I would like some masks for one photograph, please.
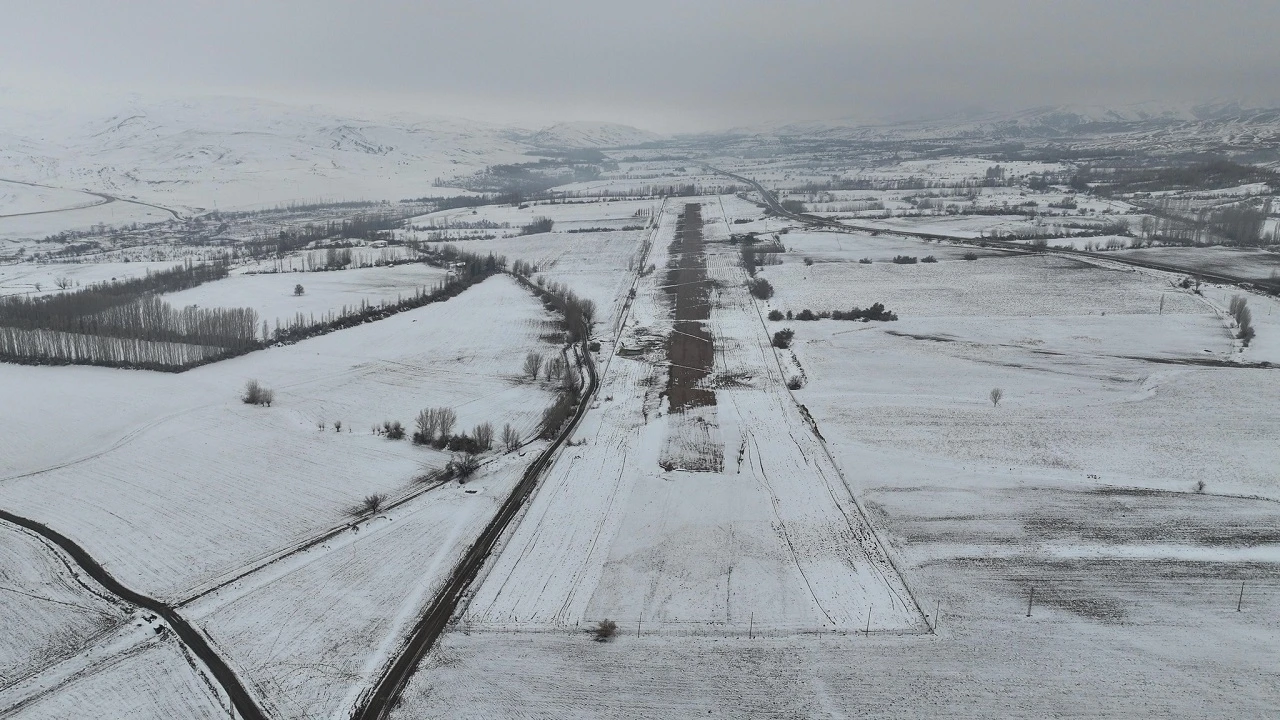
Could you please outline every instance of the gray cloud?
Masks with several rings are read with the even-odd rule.
[[[446,2],[222,1],[104,3],[87,0],[7,1],[0,30],[0,77],[13,82],[60,88],[95,86],[130,91],[196,94],[220,92],[536,123],[559,119],[591,118],[629,122],[667,131],[724,127],[765,121],[896,115],[969,107],[1012,108],[1043,104],[1122,104],[1149,100],[1183,102],[1228,97],[1280,100],[1280,4],[1272,0],[1082,0],[1049,2],[1007,0],[856,2],[721,0],[613,3],[560,0],[540,2]]]

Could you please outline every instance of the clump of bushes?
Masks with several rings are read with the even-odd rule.
[[[971,252],[967,252],[963,255],[963,259],[967,261],[975,261],[978,259],[978,255],[976,253],[969,251]]]
[[[869,258],[863,257],[865,258],[861,258],[858,262],[861,264],[871,264],[874,262]]]
[[[915,256],[898,255],[893,258],[892,262],[896,264],[915,264],[919,261]]]
[[[551,232],[555,223],[550,218],[542,217],[537,217],[530,223],[521,227],[521,235],[527,235]]]
[[[794,331],[789,328],[785,328],[774,333],[772,341],[772,345],[776,348],[785,349],[789,348],[794,337]]]
[[[774,289],[767,279],[757,277],[749,279],[747,286],[750,293],[754,297],[761,300],[768,300],[774,295]]]
[[[792,376],[787,383],[787,387],[791,390],[798,390],[802,388],[804,384],[802,379],[798,376]]]
[[[241,398],[243,403],[254,405],[265,406],[270,407],[274,400],[274,391],[263,386],[256,380],[251,380],[246,382],[245,388]]]
[[[921,263],[936,263],[938,262],[935,256],[930,255],[921,259]]]
[[[384,421],[381,430],[381,434],[392,440],[402,440],[405,436],[405,431],[403,425],[398,421]]]
[[[816,321],[822,319],[828,319],[852,321],[895,321],[899,318],[895,313],[888,311],[882,303],[876,303],[865,309],[854,307],[848,311],[841,310],[814,312],[809,309],[805,309],[794,315],[794,319],[800,321]],[[793,320],[792,315],[788,311],[787,318]],[[776,319],[781,319],[780,313]],[[774,319],[771,315],[770,319]]]
[[[779,321],[783,320],[784,316],[782,312],[776,309],[769,311],[767,318],[771,321]]]

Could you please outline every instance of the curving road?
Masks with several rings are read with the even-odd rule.
[[[202,661],[230,699],[238,714],[245,720],[267,720],[267,716],[231,669],[212,648],[204,636],[189,623],[171,606],[130,589],[117,580],[79,545],[44,524],[0,510],[0,520],[16,525],[38,534],[59,547],[76,562],[80,568],[108,591],[127,602],[152,612],[165,620],[196,657]]]

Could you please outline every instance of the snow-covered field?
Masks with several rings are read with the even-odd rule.
[[[69,281],[68,290],[97,283],[141,277],[148,273],[171,269],[180,264],[175,262],[141,262],[119,263],[22,263],[10,265],[0,265],[0,296],[13,295],[37,296],[54,294],[61,291],[58,283],[62,280]]]
[[[0,632],[6,640],[0,644],[0,707],[5,706],[3,689],[12,681],[25,677],[38,669],[72,654],[125,621],[128,608],[113,598],[95,583],[72,569],[71,563],[56,549],[37,536],[16,526],[0,523],[0,578],[4,612],[0,614]]]
[[[662,269],[641,279],[622,333],[611,349],[652,349],[613,355],[607,362],[599,401],[576,435],[582,442],[562,455],[469,604],[462,625],[471,630],[574,630],[604,618],[642,624],[655,634],[724,634],[747,630],[769,634],[853,630],[871,622],[875,629],[919,630],[925,626],[919,609],[877,542],[846,485],[788,395],[758,312],[740,285],[743,275],[728,244],[708,256],[709,278],[727,289],[715,295],[710,325],[718,347],[716,375],[734,380],[741,387],[716,391],[717,407],[708,409],[724,445],[724,468],[718,472],[665,471],[659,462],[667,436],[685,432],[658,391],[665,382],[665,353],[651,341],[672,332]],[[665,269],[677,210],[672,201],[648,261]],[[729,228],[710,211],[717,201],[709,198],[707,240],[726,239]]]
[[[409,297],[421,288],[432,289],[446,278],[447,271],[424,264],[406,264],[388,267],[305,273],[234,274],[224,279],[167,295],[163,298],[176,308],[194,305],[202,307],[248,307],[257,311],[259,318],[273,325],[278,321],[286,323],[297,315],[320,318],[330,313],[341,315],[344,309],[354,311],[360,309],[362,301],[374,306],[383,301],[394,302],[400,297]],[[303,294],[295,295],[296,285],[303,285]]]
[[[731,475],[740,427],[752,428],[750,399],[772,384],[779,399],[752,434],[768,451],[744,455],[743,474],[777,454],[795,480],[773,499],[779,509],[814,485],[822,453],[787,459],[783,446],[816,442],[807,424],[783,422],[785,408],[805,406],[861,505],[886,539],[936,634],[875,633],[864,635],[857,621],[795,635],[796,627],[771,629],[758,608],[747,627],[739,619],[744,604],[769,605],[781,568],[743,588],[736,581],[752,552],[730,553],[733,546],[768,547],[745,519],[753,491],[739,483],[722,496],[714,475],[674,472],[636,478],[637,448],[656,444],[663,421],[652,401],[639,418],[625,408],[646,394],[644,360],[662,352],[647,328],[660,326],[661,308],[647,308],[644,282],[620,346],[651,350],[610,360],[600,403],[578,433],[586,443],[565,457],[499,555],[454,632],[445,636],[412,681],[396,717],[839,717],[1186,716],[1265,717],[1276,705],[1274,647],[1280,633],[1272,608],[1280,601],[1280,479],[1274,469],[1274,407],[1280,392],[1278,371],[1228,366],[1239,353],[1219,312],[1231,293],[1207,286],[1205,299],[1173,287],[1168,274],[1116,270],[1058,258],[986,257],[910,266],[832,261],[805,266],[798,247],[781,265],[762,269],[779,291],[768,307],[844,308],[881,301],[903,316],[897,323],[765,322],[768,329],[795,328],[794,350],[773,355],[759,339],[748,342],[728,319],[745,294],[729,276],[734,257],[708,258],[721,284],[713,312],[719,377],[751,369],[747,387],[718,388],[716,409]],[[594,644],[584,630],[605,615],[620,620],[621,638]],[[792,407],[778,369],[806,380]],[[704,514],[718,518],[717,535],[690,534]],[[848,237],[855,259],[881,239]],[[805,602],[774,604],[803,619]],[[770,362],[747,362],[752,342]],[[917,255],[938,254],[938,245],[917,243]],[[987,396],[993,386],[1006,391],[998,407]],[[624,440],[607,433],[614,425],[631,428]],[[599,509],[561,515],[556,506]],[[626,455],[607,468],[596,457]],[[581,516],[606,518],[584,529]],[[785,512],[773,527],[786,534]]]
[[[457,411],[459,432],[482,422],[511,423],[530,435],[551,392],[517,379],[524,351],[540,347],[548,315],[529,293],[505,278],[495,278],[457,298],[360,327],[174,375],[90,368],[0,367],[8,410],[2,418],[4,435],[26,451],[5,456],[0,497],[9,510],[46,521],[86,546],[120,579],[164,598],[175,599],[336,524],[368,493],[402,493],[425,468],[442,467],[447,455],[372,435],[369,427],[393,419],[409,425],[422,407],[451,406]],[[237,399],[245,379],[254,377],[278,392],[272,408],[249,407]],[[505,327],[503,334],[458,333],[459,322]],[[91,408],[117,408],[110,416],[97,416]],[[343,433],[332,432],[333,421],[344,422]]]
[[[919,241],[892,234],[894,228],[969,238],[1138,218],[1124,202],[1019,187],[817,192],[803,189],[839,178],[967,184],[998,163],[968,155],[855,167],[840,158],[794,158],[780,151],[707,160],[886,233],[813,231],[734,195],[464,208],[415,217],[396,236],[535,263],[538,281],[560,283],[597,305],[599,390],[571,441],[560,449],[399,701],[395,718],[944,717],[1270,717],[1280,699],[1275,647],[1280,637],[1280,473],[1276,468],[1280,301],[1249,293],[1257,337],[1244,348],[1225,310],[1238,289],[1205,284],[1198,294],[1178,286],[1179,274],[1134,269],[1113,260],[1130,254],[1266,278],[1272,254],[1211,248],[1158,248],[1082,258]],[[499,275],[450,300],[349,329],[175,374],[78,367],[0,366],[0,508],[44,522],[79,543],[125,584],[172,604],[204,634],[272,718],[348,718],[546,440],[533,439],[557,388],[522,376],[525,353],[557,354],[562,327],[526,287]],[[536,134],[425,118],[355,120],[269,105],[219,100],[220,121],[191,129],[205,105],[148,106],[109,119],[68,119],[13,155],[17,177],[195,208],[268,205],[291,199],[391,199],[453,193],[432,183],[498,162],[531,162],[528,145],[651,141],[629,127],[561,126]],[[110,597],[37,537],[0,524],[0,718],[228,716],[227,700],[165,625]],[[320,272],[324,248],[236,267],[231,278],[165,296],[174,306],[252,307],[269,323],[392,299],[443,280],[443,271],[419,264]],[[92,195],[0,183],[0,256],[58,250],[60,245],[9,242],[74,228],[169,219],[167,211],[121,202],[64,211]],[[432,479],[451,454],[385,438],[374,427],[440,405],[457,410],[456,434],[483,422],[516,427],[525,443],[517,452],[494,451],[467,484]],[[619,168],[557,189],[562,198],[637,191],[652,185],[731,183],[665,147],[611,153]],[[675,330],[677,288],[706,282],[713,367],[698,387],[715,402],[672,411],[676,346],[704,340]],[[173,263],[0,264],[0,295],[56,293],[59,277],[81,286]],[[879,219],[837,206],[864,201],[913,215],[921,198],[988,208],[1032,202],[1054,217],[928,215]],[[680,282],[676,219],[688,201],[703,206],[706,280]],[[732,233],[783,245],[782,264],[759,268],[775,295],[753,300]],[[900,316],[896,322],[767,321],[768,311],[843,310],[879,302]],[[188,250],[218,252],[229,239],[271,236],[277,216],[269,215]],[[124,238],[110,249],[178,259],[176,242],[157,229],[154,246]],[[251,377],[276,390],[273,407],[245,406],[238,394]],[[1000,163],[1008,174],[1071,173],[1071,163]],[[412,250],[353,247],[358,264],[401,259]],[[606,617],[619,623],[619,638],[597,644],[587,632]],[[554,231],[520,236],[520,227],[545,216]],[[386,496],[376,514],[356,509],[373,493]],[[781,328],[796,331],[790,349],[770,344]],[[899,254],[938,262],[894,265]],[[1046,207],[1074,196],[1079,209]]]

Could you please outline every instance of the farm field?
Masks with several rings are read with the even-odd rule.
[[[712,371],[728,385],[715,390],[712,404],[681,410],[662,397],[664,344],[654,341],[673,331],[662,270],[641,279],[636,300],[606,363],[599,407],[589,414],[578,434],[583,444],[561,458],[477,591],[460,622],[468,631],[529,630],[575,631],[603,618],[642,624],[653,634],[723,635],[749,623],[757,632],[775,634],[863,627],[871,607],[877,629],[921,630],[926,625],[918,607],[883,553],[835,467],[822,454],[797,407],[790,402],[758,314],[741,289],[741,273],[731,252],[706,250],[707,277],[724,290],[714,293],[708,326],[717,348]],[[674,243],[676,212],[666,212],[648,262],[662,268],[689,251]],[[728,227],[712,221],[704,229],[708,243],[727,241]],[[706,217],[716,198],[701,202]],[[773,422],[785,422],[785,431],[770,429]]]
[[[146,422],[117,425],[113,438],[87,443],[71,434],[51,432],[57,416],[34,422],[23,409],[46,401],[41,388],[56,381],[63,392],[74,395],[73,378],[59,368],[0,367],[14,412],[3,417],[8,436],[35,449],[0,482],[0,496],[9,510],[48,522],[93,549],[119,578],[163,597],[176,598],[321,530],[339,523],[366,493],[395,493],[412,486],[412,477],[443,466],[449,455],[372,435],[369,427],[394,418],[408,424],[421,407],[454,406],[460,430],[481,422],[512,423],[528,438],[552,393],[536,384],[519,382],[517,353],[539,345],[549,316],[528,292],[505,278],[493,279],[452,300],[401,314],[384,321],[173,375],[136,373],[98,401],[108,404],[149,404]],[[467,335],[447,344],[431,341],[455,327],[457,308],[471,302],[484,310],[469,313],[472,321],[503,321],[510,330],[502,335]],[[279,393],[276,406],[262,409],[241,403],[237,395],[246,378],[256,378]],[[74,368],[83,384],[117,373],[108,369]],[[290,462],[257,463],[252,458],[278,457],[288,447]],[[158,550],[142,556],[132,550],[143,540]],[[346,423],[342,434],[331,430],[335,419]]]
[[[68,288],[73,289],[97,283],[141,277],[150,272],[172,269],[180,264],[176,262],[137,262],[121,263],[104,262],[100,263],[61,263],[0,265],[0,297],[11,295],[21,295],[33,297],[50,295],[62,291],[57,282],[62,279],[70,281]]]
[[[664,436],[678,419],[658,396],[669,314],[646,277],[606,366],[600,406],[589,413],[566,469],[552,474],[462,614],[415,675],[395,717],[803,717],[1144,716],[1183,714],[1265,715],[1274,704],[1277,675],[1270,648],[1280,633],[1270,609],[1280,598],[1280,480],[1270,459],[1280,372],[1231,366],[1241,350],[1222,317],[1227,292],[1207,286],[1204,298],[1173,286],[1174,276],[1057,258],[991,254],[966,262],[934,244],[852,235],[788,233],[783,264],[760,268],[777,291],[767,303],[750,300],[733,246],[708,222],[706,252],[715,347],[715,412],[698,420],[724,454],[725,474],[780,482],[768,463],[821,468],[819,451],[788,459],[784,445],[814,443],[819,432],[855,498],[896,558],[934,633],[914,634],[910,621],[864,614],[825,626],[779,584],[738,582],[767,544],[751,526],[751,493],[737,482],[717,536],[694,533],[722,500],[714,472],[655,471],[656,482],[630,469],[666,452]],[[901,319],[889,323],[762,321],[768,309],[864,307],[881,301]],[[939,256],[935,265],[858,264],[875,252]],[[588,630],[603,616],[618,620],[620,636],[607,645],[591,642]],[[787,529],[785,507],[817,478],[806,473],[774,497]],[[773,353],[767,335],[786,326],[796,330],[792,348]],[[874,582],[843,588],[839,597],[865,599]],[[987,397],[993,386],[1005,391],[997,407]],[[783,384],[790,376],[804,379],[792,394]],[[624,439],[614,439],[610,426],[630,428]],[[663,265],[661,240],[651,259]]]
[[[341,315],[344,309],[353,312],[361,308],[362,301],[374,306],[384,301],[394,303],[398,298],[411,296],[421,288],[431,289],[442,282],[447,274],[445,270],[420,263],[378,268],[360,268],[335,271],[300,273],[233,274],[226,278],[163,296],[165,300],[175,307],[194,305],[202,307],[249,307],[256,311],[259,318],[275,326],[277,321],[286,323],[298,314],[308,317],[322,318],[331,313]],[[302,285],[304,291],[300,296],[295,294],[296,285]]]

